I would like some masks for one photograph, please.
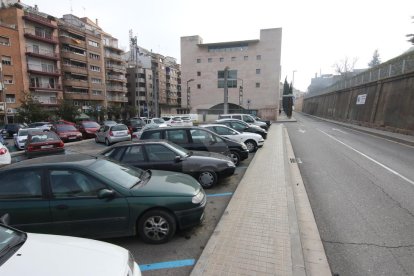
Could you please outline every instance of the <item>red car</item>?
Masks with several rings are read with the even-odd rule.
[[[100,127],[100,126],[97,122],[93,121],[81,121],[78,126],[78,130],[81,132],[84,139],[91,138],[95,138],[97,130],[98,131]]]
[[[37,132],[30,132],[26,141],[25,147],[25,151],[26,155],[30,158],[35,156],[53,154],[64,153],[64,144],[62,140],[58,137],[56,133],[52,132],[45,131],[41,131]]]
[[[74,125],[64,124],[55,124],[52,128],[53,131],[56,132],[56,133],[62,141],[67,142],[71,141],[82,140],[82,133],[77,129],[76,129]]]

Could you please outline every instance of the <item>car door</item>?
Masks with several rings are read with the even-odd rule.
[[[31,169],[27,168],[22,170],[7,171],[0,173],[0,216],[7,213],[10,215],[10,224],[11,226],[24,231],[33,232],[39,232],[54,233],[52,226],[52,222],[49,201],[45,195],[43,185],[43,171],[40,169]]]
[[[174,171],[181,172],[183,171],[182,166],[182,162],[178,162],[174,159],[179,155],[171,149],[162,144],[146,144],[145,149],[148,159],[148,163],[150,168],[154,169],[170,171]]]
[[[131,146],[119,147],[116,152],[113,153],[113,156],[118,156],[116,159],[124,163],[140,168],[144,170],[150,169],[154,169],[146,157],[144,150],[144,146],[142,145],[133,145]],[[118,151],[122,149],[122,153],[121,155]],[[112,154],[111,157],[112,159]]]
[[[169,129],[165,130],[165,139],[170,141],[183,147],[190,150],[195,150],[194,146],[196,146],[194,144],[190,142],[189,135],[187,131],[187,129]]]
[[[51,195],[50,206],[52,218],[56,231],[60,234],[93,237],[99,237],[121,235],[128,232],[129,214],[129,209],[127,201],[123,196],[117,193],[113,198],[99,198],[97,193],[103,189],[113,189],[94,177],[82,171],[71,169],[50,169],[48,172],[48,177]]]

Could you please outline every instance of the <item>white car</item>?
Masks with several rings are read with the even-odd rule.
[[[166,122],[161,118],[153,118],[151,119],[146,119],[146,124],[148,125],[155,124],[159,126],[160,127],[164,127],[168,126]]]
[[[181,119],[183,123],[182,122],[182,126],[193,126],[193,124],[192,119],[188,116],[179,116]]]
[[[258,134],[254,133],[246,132],[239,132],[227,126],[219,124],[207,124],[205,125],[200,125],[200,127],[203,127],[208,129],[220,135],[236,141],[239,142],[243,142],[247,147],[250,153],[255,151],[259,148],[263,146],[264,142],[264,140],[262,136]]]
[[[54,275],[65,276],[97,275],[104,276],[137,276],[142,275],[139,267],[128,250],[109,243],[88,239],[65,236],[26,233],[10,227],[0,224],[0,275],[20,275],[43,276],[50,276]]]
[[[30,128],[36,128],[41,129],[45,131],[50,131],[52,127],[52,124],[48,122],[34,122],[36,123],[31,123],[27,126]]]
[[[167,117],[163,117],[163,118],[165,122],[168,126],[183,126],[184,124],[184,123],[180,116],[165,116]]]
[[[7,147],[1,143],[0,144],[0,167],[6,165],[11,164],[11,156],[9,151]]]
[[[17,133],[13,135],[14,143],[15,147],[20,150],[22,150],[24,149],[27,138],[28,135],[30,131],[38,131],[41,129],[37,128],[21,128]]]

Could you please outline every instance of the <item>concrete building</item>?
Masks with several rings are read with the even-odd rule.
[[[106,106],[105,76],[104,55],[102,40],[102,30],[95,24],[86,18],[79,18],[71,14],[66,14],[59,21],[59,40],[61,47],[62,69],[64,98],[73,100],[73,104],[81,109],[85,112],[92,106]]]
[[[244,112],[253,113],[267,119],[276,119],[279,102],[279,88],[281,69],[281,50],[282,28],[260,30],[260,39],[252,40],[212,43],[203,43],[201,36],[191,36],[181,37],[181,77],[184,91],[181,103],[183,108],[189,107],[191,113],[210,115],[223,113],[224,93],[224,69],[228,67],[228,93],[229,113],[235,113]],[[189,105],[187,99],[191,100]]]
[[[29,94],[40,102],[45,110],[52,110],[57,108],[58,100],[62,98],[62,86],[61,77],[60,54],[58,35],[57,20],[52,16],[39,12],[36,6],[32,7],[17,3],[14,6],[0,8],[1,36],[0,51],[1,53],[3,82],[5,83],[2,95],[2,101],[6,102],[6,107],[3,113],[3,121],[11,122],[15,121],[16,109],[21,105],[21,101]]]

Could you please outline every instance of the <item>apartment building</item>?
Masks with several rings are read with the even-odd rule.
[[[106,33],[102,33],[102,38],[104,50],[105,64],[105,75],[107,96],[106,96],[108,107],[114,106],[121,107],[125,107],[128,100],[126,94],[128,91],[126,85],[127,81],[125,76],[126,72],[126,64],[122,57],[124,53],[124,51],[118,47],[118,39],[117,39]]]
[[[2,64],[2,72],[4,87],[2,94],[2,101],[6,102],[6,107],[3,112],[3,120],[10,122],[15,121],[16,109],[20,106],[26,95],[30,95],[39,101],[45,110],[52,110],[57,108],[58,100],[62,98],[62,89],[60,61],[60,53],[58,39],[58,35],[57,20],[52,16],[39,12],[36,6],[32,7],[21,4],[16,4],[9,7],[4,7],[0,9],[1,33],[0,44]]]
[[[253,113],[267,119],[276,119],[279,102],[279,88],[281,69],[281,50],[282,28],[260,29],[260,39],[213,43],[203,43],[201,36],[191,36],[181,37],[181,75],[182,81],[186,86],[184,95],[181,102],[183,108],[189,107],[191,113],[208,114],[219,114],[224,112],[224,88],[225,72],[227,72],[228,102],[229,112],[238,113],[242,112]]]
[[[98,107],[106,107],[105,70],[105,58],[104,49],[102,41],[102,30],[98,25],[87,18],[79,18],[71,14],[63,16],[59,21],[58,25],[59,29],[59,40],[61,49],[62,69],[64,98],[73,100],[74,105],[86,112],[91,106]]]
[[[127,73],[128,93],[128,104],[136,109],[139,116],[146,117],[154,117],[153,85],[153,81],[152,70],[147,68],[143,68],[139,66],[134,65],[130,65],[127,69]]]

